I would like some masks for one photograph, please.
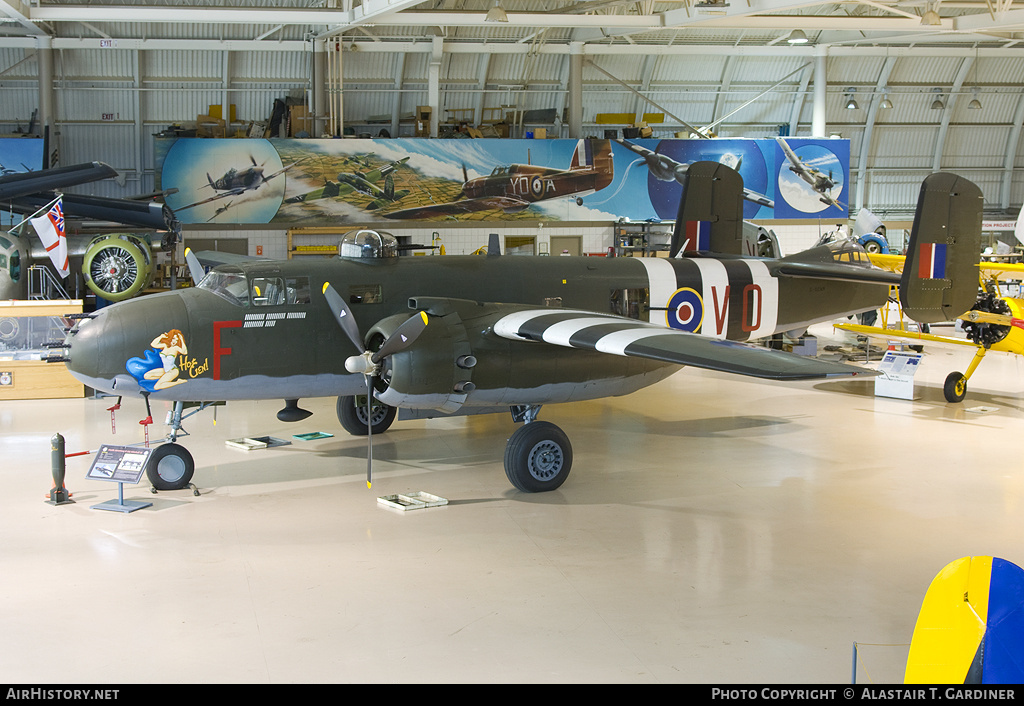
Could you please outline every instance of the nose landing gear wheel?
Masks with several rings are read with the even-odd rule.
[[[535,421],[518,428],[507,443],[504,459],[504,467],[509,481],[518,489],[524,492],[544,492],[556,489],[564,483],[571,469],[572,461],[572,448],[567,436],[560,428],[548,422]]]
[[[158,490],[179,490],[188,486],[194,473],[194,461],[189,451],[179,444],[173,443],[165,443],[155,448],[151,454],[146,470],[147,476],[154,488]]]

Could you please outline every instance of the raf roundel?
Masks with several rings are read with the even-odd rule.
[[[704,311],[702,297],[692,288],[682,288],[675,291],[669,300],[666,314],[669,327],[693,333],[699,331],[703,320]]]

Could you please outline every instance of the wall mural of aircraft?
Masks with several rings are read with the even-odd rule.
[[[296,196],[285,198],[284,203],[301,203],[326,198],[333,198],[354,192],[368,196],[374,199],[364,208],[374,210],[399,200],[410,193],[408,190],[396,190],[392,173],[409,160],[408,156],[377,168],[366,171],[342,172],[338,174],[336,182],[325,179],[324,186]],[[358,165],[369,166],[365,161],[361,163],[356,159],[352,159]],[[376,185],[383,179],[383,187]]]
[[[832,192],[842,189],[842,184],[835,177],[834,173],[830,170],[828,175],[816,168],[813,163],[803,160],[795,154],[784,138],[777,136],[776,141],[784,153],[789,162],[788,169],[810,186],[819,201],[829,206],[833,206],[845,211],[847,206],[832,196]]]
[[[234,197],[256,190],[300,163],[302,160],[295,161],[270,174],[264,174],[264,165],[258,164],[254,157],[250,155],[251,166],[241,169],[231,168],[216,180],[207,172],[207,184],[201,185],[201,189],[209,188],[216,192],[213,196],[184,206],[177,207],[176,211],[183,211],[222,199]]]
[[[501,210],[507,213],[517,213],[540,201],[571,196],[581,205],[583,196],[603,189],[612,182],[615,175],[610,140],[579,140],[567,168],[544,167],[530,164],[515,164],[498,166],[487,176],[469,179],[467,171],[463,166],[464,185],[455,200],[447,203],[405,209],[380,214],[389,219],[417,219],[434,218],[488,210]]]
[[[511,435],[505,453],[505,472],[513,486],[527,493],[554,490],[566,480],[572,465],[572,446],[561,428],[537,418],[543,405],[624,395],[654,384],[685,365],[774,380],[803,380],[874,372],[857,367],[805,357],[744,343],[881,306],[899,276],[872,266],[857,245],[822,246],[776,260],[701,252],[678,258],[687,228],[674,233],[672,258],[508,257],[491,248],[486,256],[398,257],[394,238],[372,229],[347,233],[338,258],[243,262],[214,268],[196,287],[125,301],[80,319],[63,342],[63,353],[52,357],[86,385],[111,394],[173,403],[168,441],[155,449],[147,473],[157,490],[187,487],[196,466],[191,454],[178,442],[185,402],[283,398],[280,421],[298,421],[310,414],[297,406],[301,397],[338,396],[337,415],[347,432],[370,437],[386,430],[394,420],[509,411],[522,426]],[[718,208],[740,209],[742,178],[720,179],[724,165],[709,162],[692,165],[679,214],[738,230],[740,220],[719,218]],[[944,236],[960,178],[951,183],[932,176],[917,208],[921,216],[910,241],[915,245]],[[949,246],[950,262],[965,256],[956,246]]]
[[[676,181],[684,183],[687,170],[691,163],[681,163],[664,154],[661,154],[623,139],[617,139],[616,142],[639,155],[643,158],[651,174],[657,179],[663,181]],[[764,194],[745,188],[743,188],[743,199],[774,209],[774,201]],[[734,170],[739,171],[742,164],[742,158],[726,153],[719,161]]]

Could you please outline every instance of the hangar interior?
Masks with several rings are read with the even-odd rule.
[[[274,419],[280,402],[235,402],[188,422],[199,495],[125,487],[125,495],[153,506],[128,514],[89,509],[118,495],[113,484],[83,479],[89,458],[67,459],[73,505],[49,506],[51,436],[65,435],[68,453],[139,440],[142,406],[126,403],[113,424],[109,397],[0,402],[5,502],[0,674],[8,682],[845,682],[858,654],[857,682],[899,682],[923,593],[939,569],[960,556],[991,555],[1023,562],[1019,481],[999,450],[1021,425],[1020,356],[990,356],[972,379],[970,397],[958,406],[942,400],[942,379],[970,362],[964,350],[927,349],[912,401],[876,397],[869,380],[773,384],[690,368],[631,396],[545,408],[572,436],[577,462],[571,481],[552,493],[529,495],[508,489],[500,451],[514,426],[506,414],[403,423],[374,441],[375,486],[364,488],[366,443],[337,429],[333,399],[303,400],[316,414],[299,429]],[[495,109],[513,138],[544,129],[549,137],[578,138],[645,126],[655,138],[686,138],[709,128],[719,137],[833,136],[850,141],[850,213],[867,207],[895,231],[909,228],[921,180],[936,170],[961,174],[982,188],[986,220],[1013,221],[1023,201],[1024,9],[1019,0],[796,3],[789,0],[716,1],[404,0],[170,2],[166,0],[42,0],[0,6],[0,133],[46,136],[49,166],[105,161],[119,176],[66,190],[122,199],[159,190],[155,136],[217,114],[226,139],[268,120],[276,99],[289,101],[313,135],[443,136],[460,123],[492,126]],[[536,221],[394,226],[394,233],[426,243],[438,229],[451,254],[472,253],[494,232],[550,246],[553,236],[578,237],[585,252],[613,246],[616,224]],[[286,256],[286,229],[255,224],[194,223],[183,227],[184,239],[238,240],[248,255]],[[224,446],[225,438],[317,431],[332,437],[250,452]],[[772,222],[785,254],[803,249],[835,223]],[[447,506],[401,512],[379,506],[376,496],[416,491],[445,497]],[[828,326],[816,330],[820,346],[856,343]]]

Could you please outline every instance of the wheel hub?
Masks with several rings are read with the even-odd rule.
[[[550,480],[558,474],[562,467],[564,459],[561,447],[551,441],[542,441],[533,447],[529,455],[529,468],[531,476],[540,481]]]

